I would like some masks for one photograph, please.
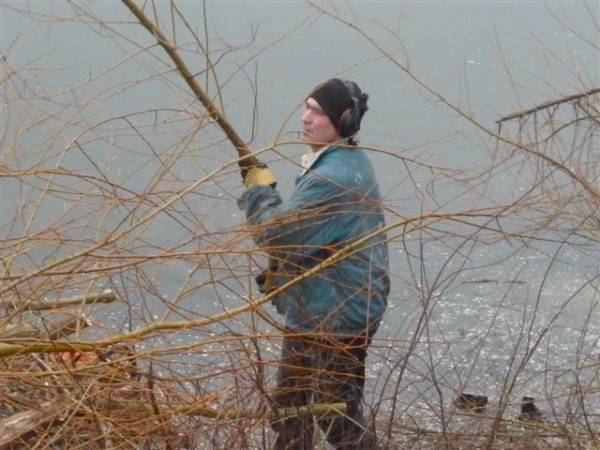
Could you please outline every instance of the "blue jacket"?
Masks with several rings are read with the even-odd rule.
[[[280,262],[274,282],[276,288],[319,263],[344,246],[384,226],[384,218],[380,203],[379,189],[371,163],[362,149],[333,147],[326,150],[312,165],[311,169],[297,178],[295,191],[288,202],[284,203],[276,190],[268,186],[255,186],[245,191],[239,201],[240,208],[245,210],[248,222],[252,225],[261,225],[253,236],[257,245],[269,248],[269,252]],[[389,266],[386,234],[380,234],[361,246],[361,250],[291,287],[280,294],[275,301],[278,312],[286,317],[286,326],[295,331],[307,332],[314,331],[350,335],[376,331],[386,307],[390,284],[388,274]]]

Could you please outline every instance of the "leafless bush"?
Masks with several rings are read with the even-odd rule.
[[[205,3],[200,33],[174,2],[137,4],[154,30],[133,14],[125,20],[95,15],[91,4],[77,2],[41,10],[9,1],[2,7],[56,27],[86,27],[98,35],[99,43],[121,51],[120,59],[81,82],[58,85],[49,70],[40,70],[36,59],[21,63],[18,39],[2,48],[3,68],[0,79],[3,101],[0,170],[2,186],[0,317],[0,448],[270,448],[269,416],[299,412],[272,410],[270,394],[282,330],[268,303],[277,293],[262,296],[252,280],[267,256],[254,245],[234,203],[239,192],[238,169],[256,155],[269,162],[289,161],[282,148],[297,144],[282,134],[250,156],[233,152],[253,145],[254,123],[245,130],[246,143],[226,119],[217,121],[215,113],[248,104],[247,113],[256,120],[256,86],[251,66],[272,45],[286,46],[287,35],[259,47],[253,29],[244,45],[234,45],[210,34]],[[393,147],[368,147],[374,156],[404,168],[385,200],[388,240],[395,255],[391,272],[395,292],[384,326],[371,348],[368,404],[383,447],[394,448],[585,448],[598,442],[600,367],[598,360],[598,248],[600,220],[599,88],[591,85],[486,124],[419,77],[404,57],[388,50],[357,21],[321,4],[309,4],[308,24],[320,15],[372,45],[373,56],[393,65],[395,78],[408,78],[426,98],[434,101],[479,136],[485,163],[469,168],[448,167]],[[559,290],[553,276],[579,262],[596,267],[594,276],[575,275],[568,289]],[[367,240],[348,245],[305,276],[313,275],[364,245]],[[408,212],[397,195],[408,186],[420,209]],[[533,395],[545,416],[523,413],[524,398]],[[472,391],[490,399],[478,407],[459,400]],[[222,69],[222,62],[238,52],[245,62],[231,70]],[[201,104],[189,81],[194,79],[213,107]],[[340,405],[316,405],[317,413],[339,413]],[[145,97],[141,87],[155,91],[156,98]],[[62,68],[67,80],[74,69]]]

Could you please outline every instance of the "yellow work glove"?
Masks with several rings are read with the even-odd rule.
[[[250,188],[257,185],[264,185],[274,187],[276,186],[276,179],[272,171],[265,166],[251,166],[245,173],[243,180],[246,187]]]

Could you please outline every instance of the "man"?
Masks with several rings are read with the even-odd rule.
[[[337,449],[372,449],[376,447],[375,431],[363,418],[362,403],[367,348],[381,321],[389,293],[388,254],[385,234],[376,231],[384,226],[379,190],[370,161],[362,149],[356,147],[355,137],[367,107],[368,96],[354,82],[331,79],[315,88],[307,97],[302,117],[303,135],[312,150],[303,157],[303,170],[296,180],[296,189],[288,202],[284,203],[274,188],[274,175],[265,167],[253,167],[246,173],[245,184],[249,188],[240,199],[240,207],[244,209],[249,223],[255,227],[255,242],[269,251],[271,259],[277,261],[277,271],[272,277],[272,288],[276,288],[319,264],[343,248],[364,238],[350,254],[281,292],[274,302],[278,312],[285,316],[286,326],[277,383],[273,398],[275,407],[310,405],[314,403],[346,402],[346,415],[316,419],[330,443]],[[276,449],[313,449],[313,419],[307,415],[273,420],[272,427],[277,432]]]

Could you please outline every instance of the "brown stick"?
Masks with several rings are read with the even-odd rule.
[[[212,119],[214,119],[224,132],[237,151],[239,156],[245,158],[237,162],[241,168],[255,165],[259,165],[259,161],[253,156],[251,151],[241,139],[237,133],[226,119],[221,111],[215,105],[196,81],[193,75],[177,52],[175,46],[167,39],[156,25],[150,20],[146,16],[138,7],[133,0],[121,0],[137,18],[142,26],[143,26],[155,37],[174,63],[177,69],[193,92],[203,105]]]
[[[275,419],[293,417],[308,413],[319,416],[334,416],[347,414],[347,406],[345,402],[325,403],[318,403],[294,407],[288,407],[276,408],[266,413],[261,411],[229,409],[221,410],[209,407],[203,406],[202,401],[197,404],[193,403],[180,405],[176,407],[172,405],[161,405],[161,409],[163,409],[170,415],[175,415],[198,416],[208,418],[224,420],[241,419],[259,419],[267,416]],[[98,402],[97,406],[103,409],[112,410],[117,408],[153,414],[152,407],[144,400],[140,401],[122,400],[115,398],[103,399]]]
[[[40,337],[40,330],[29,321],[16,324],[8,324],[0,328],[0,339],[30,338]]]
[[[0,449],[4,449],[9,444],[24,434],[54,419],[57,412],[61,410],[62,406],[51,401],[40,404],[39,409],[17,413],[1,421],[0,422]]]
[[[29,321],[17,324],[10,324],[0,329],[0,339],[30,338],[34,338],[54,340],[67,336],[85,328],[89,325],[84,316],[78,316],[54,323],[48,324],[47,329],[40,329],[39,324],[33,321]]]
[[[535,107],[526,110],[513,113],[509,115],[503,117],[495,122],[499,124],[505,121],[511,120],[517,118],[521,118],[525,116],[553,106],[587,97],[595,94],[600,93],[600,88],[595,88],[586,92],[578,94],[571,95],[554,100],[547,101]]]
[[[27,304],[27,310],[40,310],[55,309],[93,303],[109,303],[115,300],[116,296],[114,292],[110,290],[107,290],[101,293],[97,293],[93,294],[76,296],[62,299],[52,300],[43,300],[31,302]],[[18,304],[11,300],[0,300],[0,308],[19,308]]]

